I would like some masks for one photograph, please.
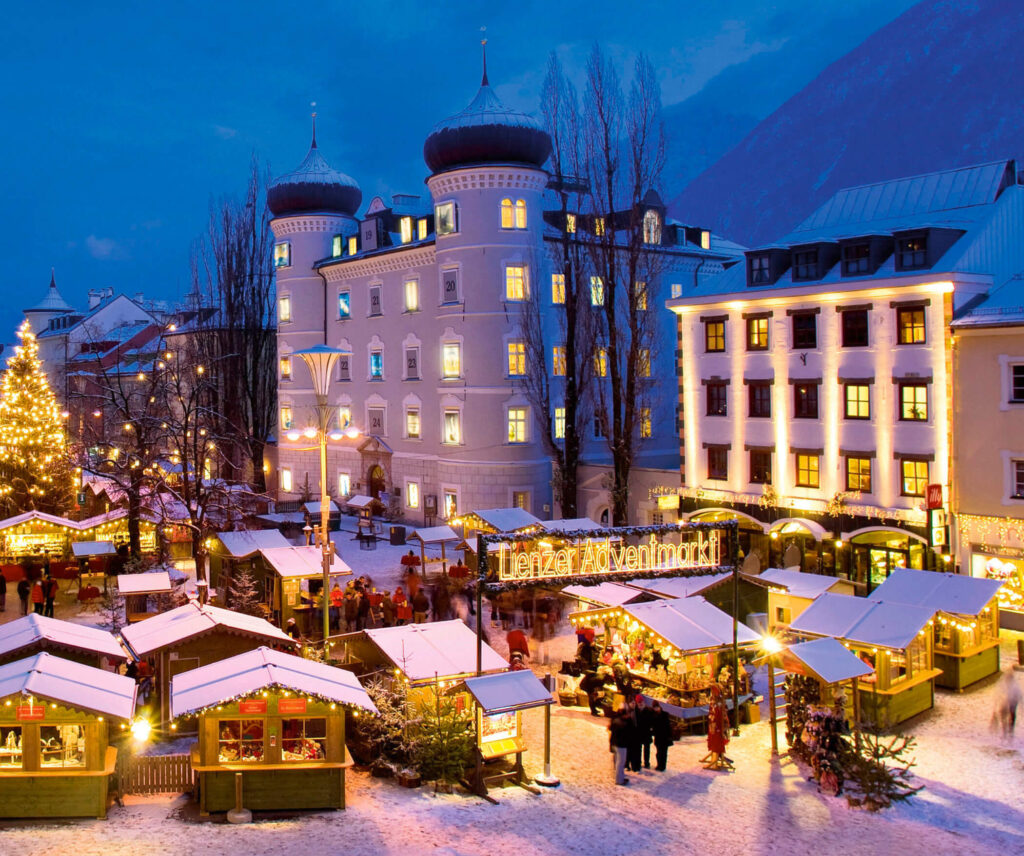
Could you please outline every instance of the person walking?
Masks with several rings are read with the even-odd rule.
[[[45,594],[42,579],[36,581],[32,584],[31,593],[31,598],[33,606],[33,611],[37,614],[42,615],[45,607]]]
[[[667,758],[668,750],[673,741],[671,721],[668,714],[661,707],[659,702],[655,699],[650,707],[649,724],[655,748],[656,764],[656,771],[665,772],[667,765]]]
[[[54,617],[54,603],[59,590],[59,586],[58,581],[48,574],[44,581],[44,591],[45,599],[44,616]]]
[[[382,597],[381,604],[381,614],[384,627],[390,627],[394,626],[395,620],[395,605],[392,599],[389,591],[385,590]]]
[[[427,614],[430,608],[430,603],[428,597],[422,588],[418,588],[412,599],[413,622],[417,624],[425,623],[427,619]]]
[[[21,615],[24,616],[28,614],[29,606],[30,593],[32,585],[30,581],[26,578],[22,578],[17,585],[17,591],[21,604]]]
[[[1022,701],[1022,691],[1017,681],[1012,668],[1007,668],[1000,676],[997,686],[997,693],[995,717],[1002,730],[1004,736],[1008,738],[1012,737],[1014,733],[1018,707]]]
[[[331,627],[337,632],[340,628],[341,615],[344,608],[344,593],[341,589],[339,584],[335,582],[330,592],[330,617]]]
[[[395,607],[396,623],[397,627],[403,625],[411,618],[411,610],[409,606],[407,598],[401,586],[397,586],[392,599]]]
[[[609,724],[609,743],[610,751],[613,755],[614,769],[614,780],[616,785],[629,785],[629,779],[625,777],[625,771],[628,750],[632,728],[629,713],[624,707],[616,711]]]

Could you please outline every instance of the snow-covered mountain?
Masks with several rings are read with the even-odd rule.
[[[674,195],[672,179],[685,179],[684,171],[668,169],[667,194],[672,214],[749,245],[765,243],[788,231],[839,188],[1024,154],[1024,2],[1020,0],[923,0],[850,51],[764,120],[737,145]]]

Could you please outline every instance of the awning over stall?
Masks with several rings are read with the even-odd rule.
[[[172,589],[172,584],[169,573],[165,571],[155,571],[144,573],[118,575],[117,582],[119,593],[126,596],[170,593]]]
[[[792,645],[769,657],[776,666],[792,673],[813,677],[827,684],[834,684],[872,674],[875,670],[834,638],[826,637]]]
[[[485,714],[489,714],[553,704],[552,694],[530,670],[520,670],[469,678],[464,681],[464,685]]]
[[[898,568],[877,588],[871,594],[871,600],[918,605],[936,611],[962,615],[977,615],[987,606],[1002,585],[1001,581],[951,573]]]
[[[826,592],[818,597],[806,610],[791,623],[790,630],[798,634],[804,633],[816,636],[827,636],[873,646],[898,650],[906,649],[937,612],[933,608],[907,604],[886,602]]]
[[[90,541],[72,542],[71,546],[73,558],[77,559],[115,555],[116,551],[113,543],[107,539],[100,541]]]
[[[27,705],[29,698],[42,699],[99,714],[129,719],[134,715],[136,696],[136,682],[131,678],[41,652],[31,657],[0,666],[0,698],[23,696]]]
[[[319,546],[288,546],[282,547],[261,548],[259,553],[282,579],[302,579],[323,577],[323,554]],[[352,575],[351,567],[334,551],[331,557],[330,576]]]
[[[477,636],[461,619],[413,624],[388,628],[366,629],[363,633],[412,683],[423,682],[473,674],[476,672]],[[509,668],[509,663],[488,645],[482,644],[482,672],[504,671]]]

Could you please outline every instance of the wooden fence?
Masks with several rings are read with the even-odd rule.
[[[140,794],[177,793],[191,791],[193,787],[193,773],[189,754],[174,754],[176,755],[134,756],[126,758],[119,768],[119,790],[122,795]]]

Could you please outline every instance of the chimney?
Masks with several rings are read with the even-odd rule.
[[[143,292],[139,291],[140,292],[136,292],[134,299],[136,303],[142,304],[144,300],[144,296]]]
[[[91,288],[88,292],[88,306],[89,310],[94,310],[99,306],[102,299],[102,292]]]

